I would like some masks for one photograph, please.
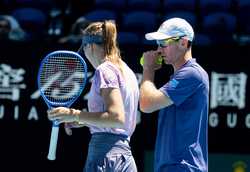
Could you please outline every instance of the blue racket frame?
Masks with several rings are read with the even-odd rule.
[[[56,107],[62,106],[65,107],[70,107],[76,100],[81,94],[87,82],[87,67],[86,63],[81,56],[77,53],[72,51],[62,50],[58,50],[48,54],[41,62],[37,78],[38,87],[40,92],[40,94],[43,98],[49,109]],[[62,102],[53,102],[48,99],[47,98],[42,90],[44,90],[43,89],[40,83],[40,77],[43,67],[43,66],[51,56],[54,56],[59,53],[62,54],[71,54],[78,57],[84,67],[82,73],[83,71],[84,77],[84,81],[82,85],[80,85],[79,92],[79,94],[77,94],[68,101]],[[48,157],[49,160],[55,160],[56,154],[55,156],[58,135],[59,129],[59,124],[56,123],[56,121],[53,121],[52,130],[51,135],[49,152]]]
[[[86,63],[81,56],[77,53],[72,51],[62,50],[58,50],[53,52],[52,52],[47,55],[42,61],[40,65],[39,71],[38,74],[38,87],[41,95],[45,101],[45,102],[49,108],[57,107],[59,106],[68,107],[72,105],[75,101],[81,94],[77,95],[72,99],[70,101],[62,102],[53,102],[47,99],[44,93],[41,88],[42,88],[40,82],[40,77],[39,77],[42,71],[43,65],[44,64],[45,64],[49,57],[56,55],[54,54],[63,53],[72,54],[78,57],[84,66],[84,70],[83,73],[84,73],[86,77],[84,79],[84,84],[81,85],[79,93],[81,93],[85,87],[87,80],[87,67]]]

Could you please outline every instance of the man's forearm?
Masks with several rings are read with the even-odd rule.
[[[150,92],[157,88],[155,86],[154,83],[155,71],[153,70],[144,69],[143,72],[142,82],[140,88],[141,97],[144,98],[150,97],[151,94],[152,93]]]
[[[143,112],[147,112],[149,107],[151,106],[151,98],[153,93],[156,89],[155,85],[154,84],[155,71],[144,69],[143,71],[143,75],[142,82],[140,86],[140,108]]]
[[[155,72],[154,70],[146,69],[143,70],[142,82],[147,81],[149,81],[154,82]]]

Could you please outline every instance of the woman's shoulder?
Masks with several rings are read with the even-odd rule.
[[[96,70],[112,70],[116,72],[118,69],[115,65],[116,64],[111,63],[113,62],[106,61],[104,62],[98,66]]]

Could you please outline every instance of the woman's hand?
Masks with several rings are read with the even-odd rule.
[[[72,128],[78,128],[86,126],[87,125],[82,124],[84,123],[74,122],[70,122],[68,123],[64,123],[64,128],[67,135],[71,136],[72,134]]]
[[[80,111],[78,110],[62,107],[58,107],[47,111],[49,120],[56,121],[56,124],[64,123],[75,122],[79,122],[79,117]]]

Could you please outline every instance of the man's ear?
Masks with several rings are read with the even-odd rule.
[[[181,39],[181,45],[186,48],[188,48],[188,40],[186,39]]]

